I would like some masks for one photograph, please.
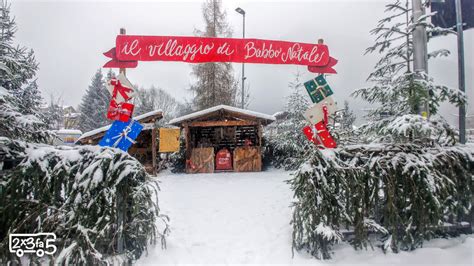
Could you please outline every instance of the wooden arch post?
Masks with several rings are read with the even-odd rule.
[[[120,75],[122,72],[125,77],[126,75],[126,68],[120,68],[119,71]],[[124,28],[120,28],[120,35],[126,35],[126,29]]]

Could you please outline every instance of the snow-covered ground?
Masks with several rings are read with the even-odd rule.
[[[288,185],[283,181],[290,178],[288,172],[272,170],[267,172],[253,173],[198,174],[192,175],[164,173],[157,177],[161,181],[160,206],[163,212],[171,217],[171,233],[167,239],[167,249],[162,250],[159,245],[150,249],[150,253],[139,260],[137,264],[248,264],[314,264],[345,265],[350,264],[369,265],[416,265],[425,264],[448,265],[473,265],[474,236],[470,235],[451,239],[438,239],[427,242],[424,248],[399,254],[383,254],[381,250],[356,251],[347,244],[337,245],[332,261],[319,261],[303,253],[296,253],[292,259],[291,244],[291,210],[289,206],[292,200],[292,193]]]

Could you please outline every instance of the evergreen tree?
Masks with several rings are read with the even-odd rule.
[[[448,234],[455,235],[459,233],[453,228],[446,227],[446,224],[461,224],[471,220],[470,215],[472,193],[470,183],[474,173],[472,166],[474,151],[465,146],[451,147],[425,147],[409,144],[388,144],[365,147],[360,145],[349,146],[323,153],[316,149],[309,150],[305,162],[295,173],[293,179],[289,180],[295,197],[292,222],[293,228],[293,249],[303,250],[320,259],[327,259],[331,257],[331,249],[334,244],[343,240],[343,232],[348,230],[353,231],[348,241],[356,250],[377,246],[388,252],[409,251],[422,247],[425,240],[435,237],[444,237]]]
[[[286,118],[283,122],[279,123],[274,130],[278,133],[274,136],[270,136],[268,140],[270,147],[273,164],[277,167],[283,167],[287,169],[295,169],[299,164],[309,146],[313,144],[308,141],[302,131],[302,130],[307,124],[306,120],[304,119],[303,114],[309,106],[308,96],[305,94],[303,85],[300,79],[300,73],[296,71],[294,79],[288,86],[292,92],[288,97],[285,108]]]
[[[3,147],[8,147],[7,156],[13,155],[21,163],[16,167],[0,174],[0,200],[3,204],[0,208],[0,255],[3,264],[21,265],[19,258],[8,250],[8,234],[22,232],[34,233],[51,232],[59,236],[56,241],[57,252],[52,256],[43,257],[24,255],[32,265],[103,265],[116,264],[120,257],[124,260],[136,260],[149,249],[149,244],[161,243],[165,247],[165,238],[168,233],[168,217],[160,212],[158,204],[159,187],[157,182],[150,179],[143,166],[134,158],[127,153],[108,148],[79,146],[73,147],[36,145],[0,138],[0,154],[4,154]],[[122,250],[118,249],[120,238],[122,242]]]
[[[195,84],[191,86],[191,90],[194,94],[194,101],[193,99],[194,108],[199,110],[215,106],[220,104],[231,105],[235,105],[237,83],[234,78],[233,73],[233,69],[231,63],[205,63],[201,64],[197,64],[193,66],[192,74],[198,79]],[[204,37],[231,37],[231,30],[226,20],[226,13],[222,8],[222,2],[219,0],[207,0],[203,5],[202,11],[206,26],[204,31],[197,31],[197,35]]]
[[[305,154],[307,158],[290,181],[296,199],[293,210],[293,247],[298,250],[306,250],[316,257],[324,259],[330,258],[332,244],[343,240],[342,229],[354,231],[349,242],[357,249],[363,249],[376,244],[386,251],[412,250],[422,246],[426,239],[445,236],[447,232],[457,234],[455,230],[445,227],[447,223],[462,223],[469,220],[472,194],[469,183],[473,176],[473,151],[469,147],[448,145],[453,143],[453,131],[444,121],[433,117],[426,119],[419,115],[421,103],[429,99],[431,114],[437,114],[439,102],[448,101],[456,103],[465,101],[465,96],[435,83],[426,73],[414,73],[411,66],[413,54],[412,32],[416,25],[421,24],[431,27],[424,16],[418,21],[413,21],[410,17],[409,1],[397,1],[387,6],[388,16],[380,21],[372,33],[377,35],[376,42],[367,52],[380,52],[382,56],[368,80],[373,86],[357,90],[354,94],[376,106],[369,114],[370,122],[362,127],[361,134],[369,142],[383,142],[378,145],[350,145],[330,151],[321,152],[312,148]],[[430,57],[448,53],[444,50],[430,53]],[[369,232],[377,233],[370,237]],[[418,79],[420,74],[424,79]]]
[[[10,17],[10,6],[6,1],[2,0],[0,8],[1,15],[0,22],[1,31],[0,34],[0,62],[2,63],[0,69],[0,85],[11,93],[15,93],[21,91],[24,85],[35,76],[38,65],[35,59],[33,51],[29,50],[25,47],[15,46],[13,43],[15,33],[17,29],[14,19]]]
[[[374,109],[369,112],[368,117],[371,123],[363,127],[366,136],[379,135],[381,129],[398,117],[405,115],[418,115],[424,102],[429,101],[429,111],[431,115],[437,114],[440,102],[447,101],[457,104],[465,101],[464,95],[445,86],[434,83],[433,79],[426,73],[415,73],[412,69],[411,65],[413,61],[413,45],[412,34],[416,26],[422,24],[429,28],[430,32],[435,30],[427,20],[431,15],[427,15],[418,21],[414,21],[410,15],[410,0],[403,1],[398,0],[391,4],[387,5],[388,16],[380,20],[376,28],[370,32],[376,36],[375,44],[367,49],[366,53],[379,52],[382,56],[375,66],[375,70],[369,75],[368,80],[373,86],[356,90],[353,94],[375,105]],[[429,58],[450,54],[448,50],[443,49],[429,53]]]
[[[333,137],[335,137],[337,143],[340,145],[354,144],[359,143],[359,137],[356,130],[354,130],[354,124],[356,117],[353,112],[349,107],[349,102],[344,100],[344,109],[337,111],[334,117],[334,124],[327,125],[329,129],[333,129]]]
[[[17,92],[17,96],[20,100],[21,103],[20,110],[23,114],[38,114],[40,105],[43,101],[43,99],[39,90],[36,80],[33,80],[21,90]]]
[[[85,132],[99,128],[106,125],[110,123],[107,119],[106,115],[111,98],[111,96],[107,90],[103,77],[101,70],[99,69],[95,74],[92,79],[91,84],[82,99],[82,101],[79,107],[80,114],[79,123],[80,128],[82,132]]]
[[[2,1],[0,8],[0,25],[1,29],[0,34],[0,136],[36,142],[46,142],[51,136],[47,130],[42,118],[38,112],[41,99],[36,80],[32,80],[35,76],[38,65],[35,59],[33,51],[24,47],[14,46],[13,42],[15,33],[17,28],[14,19],[10,17],[10,6],[6,1]]]
[[[111,69],[109,69],[109,71],[107,73],[105,82],[107,82],[112,79],[115,78],[116,78],[116,76],[115,72]]]
[[[344,108],[342,114],[341,125],[341,129],[346,130],[351,130],[353,129],[353,125],[356,119],[356,117],[353,112],[349,107],[349,103],[348,101],[344,101]]]
[[[49,129],[57,130],[63,127],[64,113],[64,111],[61,103],[61,99],[60,97],[56,98],[53,94],[50,94],[50,101],[48,106],[44,114],[45,120],[49,127]]]

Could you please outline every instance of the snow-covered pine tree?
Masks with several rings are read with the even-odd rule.
[[[302,131],[302,130],[307,124],[303,116],[303,114],[309,106],[309,96],[305,93],[303,84],[300,79],[300,73],[297,71],[294,76],[294,80],[290,82],[288,86],[292,93],[288,96],[284,111],[287,113],[286,118],[272,129],[278,132],[276,135],[270,136],[266,136],[268,149],[270,149],[270,153],[266,153],[271,157],[271,160],[276,167],[283,167],[286,169],[294,169],[298,166],[309,146],[310,145],[314,145],[308,141]]]
[[[420,21],[413,21],[410,7],[412,3],[408,0],[396,0],[393,4],[388,4],[386,9],[387,17],[381,19],[371,33],[376,36],[375,44],[367,49],[366,53],[376,52],[382,55],[380,59],[375,66],[375,70],[369,75],[368,80],[373,86],[356,90],[353,95],[367,101],[375,106],[367,115],[371,122],[361,128],[363,136],[367,136],[369,141],[381,138],[388,142],[389,137],[382,134],[381,129],[398,117],[404,115],[419,116],[422,103],[429,99],[430,115],[436,115],[441,102],[447,101],[457,104],[465,101],[465,97],[457,90],[450,89],[446,86],[437,84],[427,73],[415,73],[411,66],[413,59],[413,45],[412,34],[416,25],[423,24],[432,31],[436,30],[427,21],[431,14],[424,15]],[[429,52],[429,58],[448,55],[449,51],[445,49]],[[438,124],[445,125],[442,120],[434,119],[430,126],[440,129]],[[422,75],[424,79],[417,79],[415,75]]]
[[[293,247],[298,250],[305,250],[319,258],[329,258],[331,246],[341,239],[341,231],[349,229],[353,233],[349,242],[357,249],[363,249],[376,244],[386,251],[412,250],[421,247],[426,239],[459,233],[459,231],[447,229],[446,224],[455,228],[471,220],[469,216],[472,197],[470,183],[474,175],[474,153],[471,147],[452,145],[453,131],[443,120],[433,117],[426,119],[419,115],[421,102],[429,98],[431,115],[436,114],[440,102],[447,101],[458,103],[465,100],[465,96],[440,85],[436,85],[425,73],[421,73],[425,79],[417,80],[411,68],[413,48],[411,34],[414,26],[419,23],[429,24],[425,20],[429,15],[416,22],[411,21],[409,2],[396,1],[386,7],[388,12],[395,12],[381,21],[373,33],[378,35],[375,44],[366,51],[378,51],[383,55],[368,80],[376,85],[358,90],[354,94],[377,106],[368,114],[373,121],[362,128],[362,135],[369,144],[347,146],[330,151],[310,150],[306,162],[301,166],[290,183],[295,194],[293,218]],[[430,54],[446,54],[445,49]]]
[[[109,71],[107,73],[105,82],[107,82],[112,79],[115,78],[116,78],[116,76],[115,72],[111,69],[109,69]]]
[[[36,80],[32,80],[35,76],[38,65],[35,59],[33,51],[21,46],[15,46],[13,42],[16,29],[16,25],[14,19],[10,17],[10,6],[7,2],[2,0],[0,8],[0,25],[1,29],[0,36],[0,136],[16,139],[37,142],[47,142],[51,136],[43,120],[38,111],[41,99]]]
[[[157,182],[152,180],[138,161],[127,153],[114,149],[95,146],[57,147],[27,143],[0,138],[0,155],[3,151],[2,147],[8,147],[13,156],[22,161],[19,165],[5,173],[0,174],[0,200],[2,204],[0,208],[0,256],[3,264],[18,264],[20,259],[8,251],[8,234],[25,232],[32,233],[50,232],[56,234],[57,251],[53,256],[40,258],[34,255],[28,257],[33,264],[42,265],[50,258],[52,263],[62,265],[109,265],[118,260],[124,262],[136,260],[147,250],[150,243],[159,243],[165,247],[165,237],[168,232],[168,217],[160,213],[158,202],[159,187]],[[120,238],[124,249],[118,250]]]
[[[387,144],[350,145],[340,149],[320,151],[312,148],[307,154],[307,159],[289,182],[294,193],[293,216],[292,220],[293,230],[293,248],[306,251],[320,259],[330,259],[332,246],[343,239],[343,231],[351,233],[347,240],[357,249],[365,249],[370,246],[378,246],[385,252],[416,249],[422,247],[425,240],[436,237],[442,237],[449,233],[455,236],[458,232],[453,229],[470,221],[471,195],[471,180],[474,175],[474,151],[464,146],[442,147],[422,147],[412,144]],[[453,227],[446,230],[445,225]]]
[[[106,125],[110,123],[106,117],[107,110],[110,103],[111,97],[105,86],[105,83],[103,77],[102,72],[99,68],[91,80],[91,84],[87,90],[85,95],[82,97],[82,101],[79,107],[80,114],[79,123],[80,129],[83,133]]]
[[[343,130],[351,130],[353,129],[353,125],[356,119],[356,117],[353,112],[350,108],[349,106],[349,102],[347,100],[345,101],[344,102],[344,107],[342,113],[342,118],[340,122],[340,125]]]
[[[349,102],[344,100],[344,105],[343,109],[337,112],[334,117],[334,124],[329,124],[329,128],[333,129],[334,135],[338,144],[341,145],[354,144],[358,142],[358,135],[354,128],[354,124],[356,117],[353,112],[349,107]]]
[[[64,112],[61,97],[55,97],[54,94],[50,94],[50,99],[49,104],[44,113],[45,121],[50,129],[54,130],[58,130],[62,128],[64,125]]]
[[[232,63],[204,63],[202,64],[197,64],[193,66],[192,73],[197,79],[194,85],[190,88],[194,95],[193,103],[196,110],[200,110],[222,104],[235,106],[237,83],[233,75]],[[231,37],[232,32],[226,20],[226,13],[223,9],[221,0],[206,0],[202,8],[203,15],[206,25],[204,31],[195,30],[198,35],[204,37]]]
[[[1,15],[0,22],[1,31],[0,34],[0,58],[2,65],[0,69],[0,74],[2,78],[0,80],[0,86],[7,90],[13,94],[20,91],[26,83],[35,76],[38,65],[35,59],[33,51],[21,46],[15,46],[13,42],[17,28],[14,18],[10,17],[10,4],[6,1],[2,0],[0,8]]]

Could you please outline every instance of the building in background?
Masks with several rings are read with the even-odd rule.
[[[62,110],[63,110],[63,114],[62,118],[63,128],[66,129],[74,129],[79,128],[79,119],[80,113],[75,110],[72,106],[64,106]]]
[[[53,142],[54,145],[64,145],[71,146],[75,145],[75,142],[79,139],[82,134],[83,133],[79,130],[75,129],[59,129],[61,130],[57,130],[53,131],[56,133],[57,137]]]

